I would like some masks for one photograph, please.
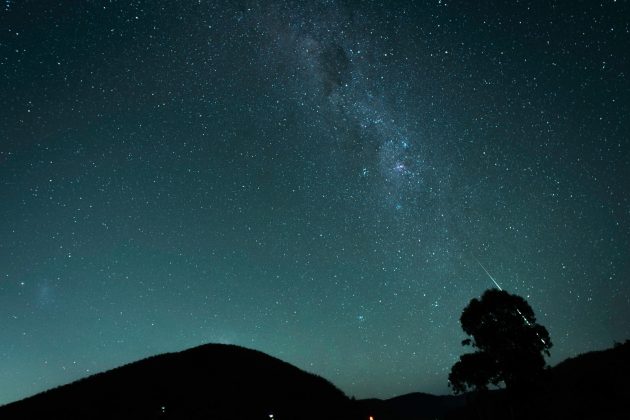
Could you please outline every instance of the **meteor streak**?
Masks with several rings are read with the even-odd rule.
[[[472,257],[475,258],[476,261],[481,267],[488,276],[501,292],[503,289],[480,261],[474,256]]]
[[[503,291],[502,287],[501,287],[495,279],[485,267],[477,258],[477,257],[473,255],[473,257],[479,265],[492,281],[500,291]],[[529,321],[522,313],[518,308],[515,308],[518,314],[520,315],[527,326],[531,326],[531,323]],[[536,332],[536,334],[540,340],[545,346],[546,344],[545,339],[541,338]]]

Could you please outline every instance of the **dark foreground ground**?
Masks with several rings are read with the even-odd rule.
[[[630,340],[608,350],[588,353],[566,360],[548,371],[543,381],[525,393],[514,395],[502,391],[456,396],[437,396],[420,393],[409,394],[386,400],[371,399],[355,400],[348,397],[328,381],[260,352],[230,345],[210,344],[179,352],[155,356],[68,384],[0,408],[0,419],[187,419],[335,419],[416,420],[440,419],[451,420],[480,419],[630,419]]]

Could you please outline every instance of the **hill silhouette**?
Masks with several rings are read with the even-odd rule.
[[[0,407],[0,420],[49,418],[62,419],[258,419],[367,419],[371,416],[374,420],[477,419],[628,419],[627,402],[630,398],[630,340],[609,349],[586,353],[564,361],[546,371],[543,379],[536,384],[527,395],[510,395],[503,390],[489,391],[482,395],[471,393],[455,396],[438,396],[420,393],[413,393],[385,400],[373,399],[353,401],[328,381],[261,352],[231,345],[210,344],[179,352],[155,356],[77,381],[13,403]]]
[[[385,400],[375,399],[358,400],[363,416],[373,415],[375,420],[422,420],[435,419],[456,420],[483,419],[490,420],[519,419],[523,420],[566,419],[585,419],[618,420],[630,418],[630,410],[627,405],[630,395],[630,340],[609,349],[586,353],[566,360],[545,371],[545,375],[525,394],[510,395],[504,390],[488,391],[482,394],[469,393],[461,395],[439,396],[420,393],[409,394]]]
[[[287,363],[258,351],[231,345],[209,344],[180,352],[163,354],[145,359],[50,390],[0,408],[0,418],[4,420],[45,418],[68,419],[255,419],[290,419],[355,418],[352,401],[341,391],[321,377],[307,373]]]
[[[466,397],[462,395],[455,396],[447,395],[435,395],[417,392],[403,395],[384,400],[378,399],[366,399],[357,401],[366,420],[370,416],[378,420],[431,420],[441,418],[448,413],[456,409],[464,406],[466,402]]]
[[[542,385],[548,387],[544,391],[542,404],[549,409],[549,418],[594,419],[625,419],[630,418],[630,410],[627,405],[630,398],[630,339],[623,344],[619,343],[610,349],[586,353],[563,361],[550,370],[548,381]]]
[[[470,404],[450,413],[444,418],[454,420],[475,418],[494,419],[534,419],[539,420],[550,419],[579,419],[618,420],[630,418],[630,411],[627,404],[630,397],[630,340],[606,350],[589,352],[566,360],[547,370],[544,377],[540,380],[525,393],[511,395],[504,390],[489,392],[484,395],[468,394]]]

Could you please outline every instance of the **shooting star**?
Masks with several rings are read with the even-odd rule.
[[[502,288],[496,280],[479,260],[476,256],[473,255],[473,257],[479,265],[487,275],[500,291],[504,291],[503,290]],[[524,315],[518,308],[515,308],[518,314],[520,315],[527,326],[531,326],[531,324],[527,318]],[[546,344],[545,340],[536,333],[536,334],[540,340],[545,346]]]
[[[481,262],[473,255],[473,257],[480,266],[492,281],[497,287],[500,291],[503,291],[502,287],[501,287],[495,279],[489,272]]]

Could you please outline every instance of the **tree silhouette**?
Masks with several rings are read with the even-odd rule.
[[[547,329],[537,323],[533,310],[523,298],[498,289],[491,289],[484,292],[481,299],[472,299],[461,315],[460,322],[465,333],[471,337],[463,341],[462,345],[469,345],[476,349],[474,353],[464,354],[453,366],[449,375],[449,385],[457,394],[471,389],[485,390],[489,384],[498,385],[502,383],[509,389],[527,387],[541,374],[546,366],[545,355],[549,356],[549,350],[552,346]]]

